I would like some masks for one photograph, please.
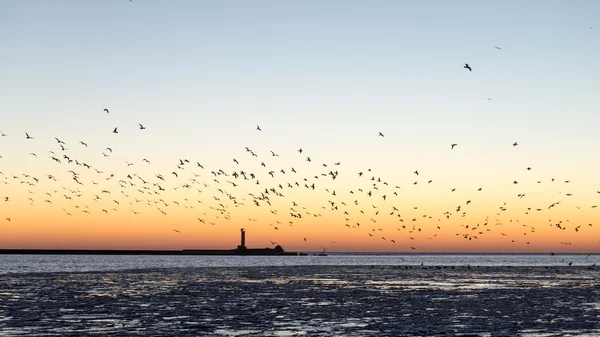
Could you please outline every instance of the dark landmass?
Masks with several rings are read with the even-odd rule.
[[[235,249],[225,250],[209,250],[195,249],[173,250],[99,250],[77,249],[0,249],[0,255],[6,254],[33,255],[271,255],[275,256],[279,255],[292,256],[305,254],[293,252],[286,252],[279,244],[273,248],[265,248],[261,249],[253,248],[247,248],[245,244],[246,240],[246,232],[244,228],[240,228],[240,244]]]
[[[296,267],[195,268],[141,270],[120,272],[42,273],[0,276],[0,336],[293,336],[297,335],[326,336],[563,336],[600,335],[600,271],[587,267],[509,267],[325,266],[302,266]]]
[[[228,250],[204,250],[196,249],[174,250],[98,250],[76,249],[0,249],[0,255],[7,254],[34,255],[283,255],[287,256],[294,255],[300,255],[296,252],[285,252],[281,245],[274,248],[255,249],[253,248],[239,248]]]

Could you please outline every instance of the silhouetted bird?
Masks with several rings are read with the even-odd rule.
[[[466,63],[465,63],[463,67],[464,68],[470,70],[468,71],[472,71],[471,67]]]

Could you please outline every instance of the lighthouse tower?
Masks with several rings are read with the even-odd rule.
[[[238,245],[238,249],[246,249],[245,242],[245,233],[246,233],[244,228],[241,228],[241,242],[239,246]]]

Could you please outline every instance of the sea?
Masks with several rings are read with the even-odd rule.
[[[316,253],[309,253],[308,256],[199,256],[113,255],[0,255],[0,274],[48,273],[59,272],[89,272],[122,271],[141,269],[161,269],[211,267],[260,267],[283,266],[445,266],[483,266],[496,267],[509,266],[513,267],[558,266],[600,266],[600,254],[517,254],[429,253],[329,253],[325,256],[320,256]]]
[[[318,336],[396,337],[401,336],[589,336],[600,337],[600,269],[600,254],[420,254],[328,253],[325,257],[313,252],[307,256],[226,256],[0,255],[0,337],[47,336],[77,337],[90,336],[184,336],[263,337]]]

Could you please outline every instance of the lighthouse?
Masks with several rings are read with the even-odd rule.
[[[238,249],[246,249],[245,242],[245,229],[243,228],[241,228],[241,242],[239,246],[238,245]]]

